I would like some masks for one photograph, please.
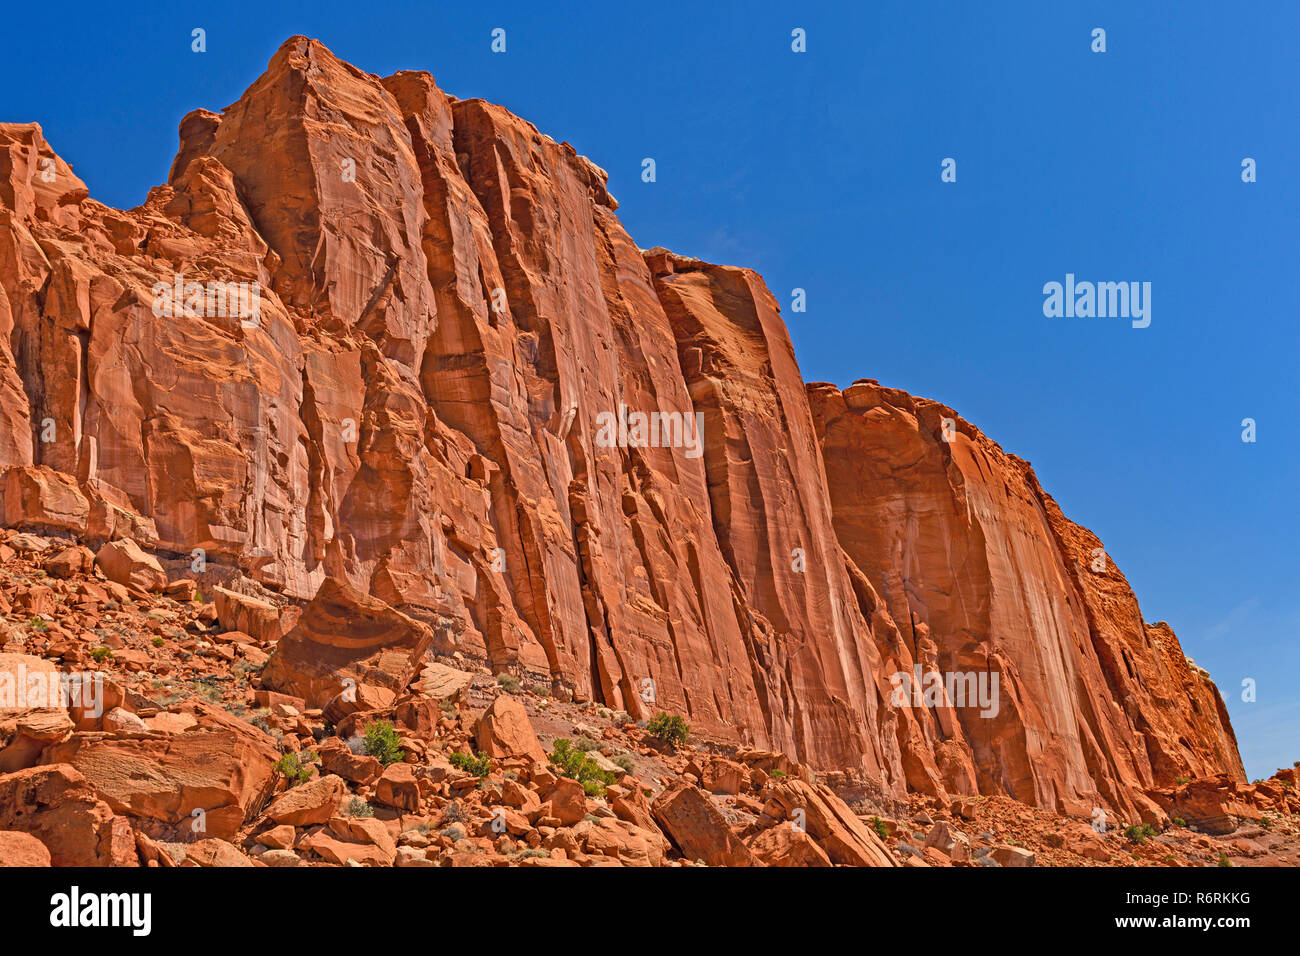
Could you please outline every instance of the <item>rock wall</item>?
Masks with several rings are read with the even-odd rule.
[[[1223,702],[1207,674],[1189,663],[1167,624],[1146,625],[1124,577],[1095,536],[1069,521],[1040,486],[1028,463],[1007,453],[949,408],[864,379],[843,390],[822,383],[808,386],[827,469],[836,532],[852,559],[878,589],[903,635],[904,651],[887,663],[890,670],[910,672],[919,660],[927,671],[997,673],[1002,694],[996,715],[967,705],[922,721],[927,740],[970,756],[945,772],[943,784],[965,793],[972,764],[978,792],[1008,794],[1026,802],[1084,814],[1097,803],[1129,809],[1150,805],[1138,791],[1172,785],[1177,778],[1227,772],[1245,778]]]
[[[376,78],[338,60],[318,41],[292,37],[235,105],[186,115],[168,182],[126,213],[98,204],[33,124],[0,124],[0,446],[6,524],[62,531],[95,542],[130,536],[165,561],[274,600],[305,602],[331,577],[435,627],[435,647],[485,656],[494,669],[540,674],[558,690],[642,717],[658,709],[684,713],[702,736],[782,750],[823,769],[842,771],[882,795],[1004,792],[1043,805],[1131,804],[1135,793],[1185,770],[1241,774],[1234,741],[1214,686],[1187,666],[1169,629],[1145,625],[1121,576],[1088,573],[1089,535],[1063,518],[1026,469],[964,423],[956,446],[933,446],[934,405],[870,386],[805,389],[777,304],[755,273],[638,248],[620,225],[601,169],[496,105],[446,96],[425,72]],[[995,720],[979,723],[947,701],[921,709],[893,704],[890,674],[916,666],[998,669],[1009,698]],[[652,412],[650,441],[635,429]]]

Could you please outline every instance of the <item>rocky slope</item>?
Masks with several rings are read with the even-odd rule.
[[[377,78],[340,61],[317,41],[293,37],[235,105],[185,116],[168,182],[125,213],[97,203],[33,124],[0,124],[0,515],[4,525],[99,552],[72,573],[133,588],[136,602],[166,586],[221,588],[233,611],[204,625],[229,633],[227,663],[248,661],[247,693],[283,694],[324,715],[346,693],[351,708],[382,715],[420,699],[422,661],[451,654],[643,724],[656,712],[680,714],[711,745],[784,755],[856,800],[900,807],[910,791],[945,804],[954,796],[999,795],[1087,819],[1094,809],[1167,823],[1158,792],[1185,778],[1245,782],[1225,708],[1207,675],[1187,662],[1167,625],[1147,625],[1113,562],[1094,570],[1098,542],[1063,516],[1027,468],[944,407],[863,381],[845,390],[803,383],[777,303],[754,272],[638,248],[619,223],[603,170],[497,106],[444,95],[425,72]],[[899,702],[897,673],[997,675],[997,712],[951,698]],[[29,737],[8,768],[86,763],[113,731],[98,726]],[[247,824],[273,780],[240,780],[238,805]],[[642,441],[626,423],[653,412],[665,428]],[[303,747],[327,727],[298,727]],[[129,800],[109,807],[139,817]]]

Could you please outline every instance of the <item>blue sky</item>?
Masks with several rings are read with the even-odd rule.
[[[37,121],[101,202],[130,208],[167,177],[181,116],[198,105],[218,109],[237,99],[288,35],[308,34],[369,73],[427,68],[449,93],[498,101],[607,168],[623,221],[639,244],[758,269],[785,304],[795,286],[808,290],[808,312],[786,313],[805,379],[840,383],[867,376],[949,404],[1009,450],[1029,460],[1069,516],[1096,532],[1135,588],[1148,620],[1169,620],[1190,656],[1211,671],[1228,702],[1249,776],[1262,777],[1300,757],[1297,522],[1296,378],[1300,293],[1295,276],[1300,71],[1293,60],[1300,4],[997,2],[538,4],[342,3],[222,5],[174,3],[151,8],[72,1],[56,10],[35,3],[10,7],[0,77],[0,121]],[[1120,319],[1045,319],[1042,286],[1070,272],[1089,280],[1152,282],[1152,325],[1139,330]],[[957,159],[957,183],[940,183],[940,160]],[[190,52],[192,28],[207,30],[207,53]],[[657,183],[640,182],[641,159],[656,159]],[[1242,158],[1257,160],[1258,183],[1241,182]],[[807,53],[790,52],[790,31],[807,30]],[[507,53],[490,52],[490,31],[506,29]],[[1240,441],[1244,417],[1257,420],[1258,442]],[[1105,54],[1090,51],[1093,28],[1107,30]],[[1240,700],[1244,678],[1257,681],[1257,702]]]

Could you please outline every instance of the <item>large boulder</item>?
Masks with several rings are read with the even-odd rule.
[[[98,733],[77,733],[65,742],[48,748],[42,760],[46,763],[67,763],[76,768],[117,813],[132,816],[185,836],[194,834],[231,840],[241,826],[262,809],[275,785],[274,763],[279,758],[270,738],[252,726],[228,717],[223,719],[212,709],[203,712],[197,727],[189,732],[164,736],[125,735],[116,737]]]
[[[783,824],[763,831],[751,839],[747,845],[756,858],[767,866],[784,867],[829,867],[833,865],[829,857],[805,831],[791,824]]]
[[[669,843],[657,829],[646,830],[620,819],[605,817],[590,821],[584,820],[573,827],[573,834],[587,853],[615,858],[625,866],[642,867],[656,867],[662,865]]]
[[[65,763],[31,768],[0,776],[0,830],[18,830],[35,837],[48,848],[53,866],[138,866],[134,837],[127,821],[117,816],[77,769]]]
[[[347,791],[346,785],[342,778],[331,773],[290,789],[279,796],[267,810],[266,816],[275,823],[302,826],[326,822],[334,815]]]
[[[773,783],[769,791],[770,799],[765,811],[770,816],[793,823],[797,821],[826,853],[832,862],[843,865],[892,867],[898,865],[879,836],[859,819],[842,799],[823,784],[816,784],[800,779],[785,779]]]
[[[95,562],[107,579],[125,587],[134,586],[144,591],[161,592],[167,583],[166,573],[157,559],[139,547],[133,539],[125,538],[106,543],[96,554]]]
[[[652,804],[652,811],[658,824],[687,860],[701,860],[709,866],[754,866],[756,862],[749,849],[732,831],[725,818],[704,791],[685,781],[678,781],[659,795]]]
[[[57,668],[45,659],[23,654],[0,653],[0,773],[7,773],[35,765],[45,748],[66,738],[73,731],[73,723],[63,704],[62,686]]]
[[[0,484],[0,522],[9,527],[55,529],[77,533],[85,531],[90,510],[89,501],[79,489],[74,476],[43,466],[18,466],[7,469]]]
[[[304,610],[295,627],[279,640],[262,674],[262,686],[303,698],[309,706],[321,707],[346,690],[364,683],[382,686],[395,693],[403,691],[415,675],[423,655],[433,639],[432,629],[344,582],[328,577]]]
[[[533,762],[545,762],[546,754],[533,729],[524,705],[515,697],[502,693],[495,698],[492,704],[480,717],[475,726],[475,738],[478,749],[493,758],[524,758]]]
[[[222,630],[242,632],[260,643],[269,644],[277,642],[283,634],[280,609],[269,602],[214,585],[213,592],[213,602]]]
[[[1225,774],[1211,777],[1194,779],[1170,789],[1150,791],[1150,795],[1169,816],[1182,818],[1186,823],[1206,833],[1224,835],[1233,832],[1242,822],[1259,820],[1263,815],[1250,796],[1250,788]]]
[[[29,834],[17,831],[0,831],[0,867],[41,867],[50,866],[52,862],[50,852],[42,842]]]

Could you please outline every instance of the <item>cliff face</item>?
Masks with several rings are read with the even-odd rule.
[[[1070,522],[1041,487],[1028,464],[1003,450],[948,407],[864,380],[842,391],[826,384],[808,387],[825,459],[836,531],[850,557],[876,586],[903,634],[903,646],[890,670],[909,670],[918,660],[927,671],[997,673],[1002,694],[996,715],[972,707],[955,708],[953,720],[923,721],[926,740],[954,747],[970,761],[955,761],[941,781],[949,790],[969,786],[971,769],[981,793],[1005,793],[1029,803],[1080,813],[1099,802],[1128,809],[1151,806],[1137,791],[1222,772],[1245,778],[1223,702],[1209,676],[1188,662],[1167,624],[1145,625],[1132,590],[1094,535]]]
[[[294,37],[233,107],[187,115],[169,180],[129,213],[99,205],[33,125],[0,125],[0,446],[5,524],[58,529],[90,541],[130,536],[186,572],[301,602],[333,577],[437,627],[440,648],[484,656],[493,668],[545,675],[556,688],[632,713],[681,712],[704,736],[783,750],[822,769],[845,771],[881,794],[999,792],[1052,808],[1134,807],[1142,789],[1187,773],[1242,772],[1226,714],[1212,684],[1188,666],[1167,626],[1147,627],[1119,571],[1090,572],[1092,537],[1063,517],[1026,467],[962,422],[955,443],[938,443],[941,407],[873,386],[805,388],[775,301],[754,272],[639,249],[619,224],[603,170],[497,106],[447,97],[424,72],[379,78],[342,63],[318,42]],[[991,719],[952,702],[899,706],[890,675],[914,668],[999,673],[1002,705]],[[234,284],[256,297],[256,311],[219,307]],[[653,413],[661,428],[638,440],[637,416]]]

